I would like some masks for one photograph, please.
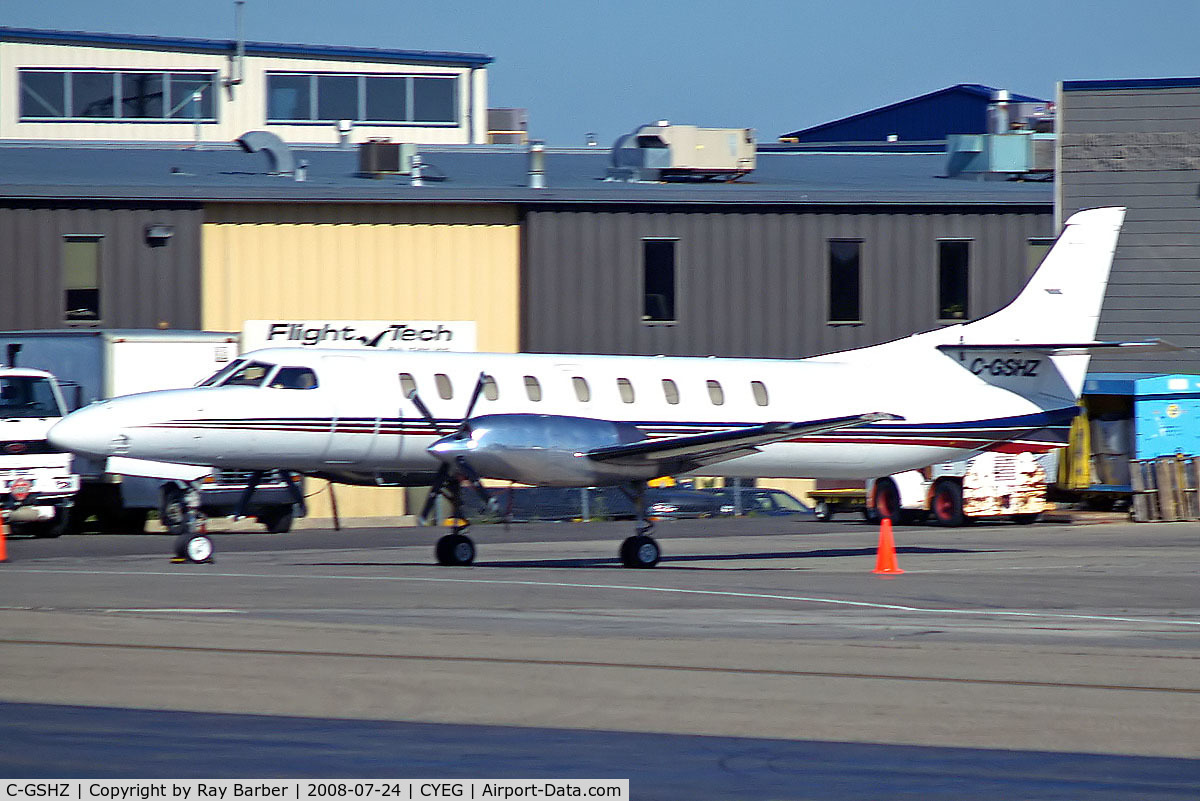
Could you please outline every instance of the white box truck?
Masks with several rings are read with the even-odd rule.
[[[7,355],[7,364],[43,370],[57,377],[69,411],[98,400],[145,391],[191,387],[218,370],[239,355],[239,335],[219,332],[127,329],[67,329],[0,332],[0,354]],[[123,532],[143,530],[150,510],[159,509],[179,495],[179,485],[157,479],[109,474],[105,462],[76,456],[74,468],[82,480],[70,517],[72,531],[94,526],[102,531]],[[247,511],[273,532],[289,531],[295,514],[294,493],[279,475],[270,475],[259,484]],[[234,513],[250,476],[234,471],[218,471],[200,483],[200,509],[206,514],[218,517]]]

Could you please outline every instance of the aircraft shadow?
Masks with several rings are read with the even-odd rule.
[[[665,555],[656,569],[677,569],[704,570],[709,568],[689,566],[690,562],[728,562],[744,560],[769,560],[856,557],[861,558],[875,555],[877,549],[873,547],[838,549],[822,549],[807,551],[779,551],[727,554]],[[594,558],[537,559],[476,562],[472,567],[483,568],[620,568],[620,562],[616,557]],[[1000,553],[1002,549],[980,549],[942,548],[915,546],[900,546],[896,548],[897,554],[935,554]],[[429,567],[429,562],[356,562],[324,562],[304,563],[310,566],[333,567]],[[770,570],[778,568],[762,567],[744,568],[744,570]]]

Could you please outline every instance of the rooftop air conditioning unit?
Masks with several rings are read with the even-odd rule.
[[[378,178],[387,175],[409,174],[411,170],[411,160],[416,151],[415,145],[408,143],[395,143],[385,139],[371,139],[359,145],[359,175]]]
[[[686,125],[671,125],[664,120],[656,124],[642,126],[617,140],[612,149],[611,165],[607,178],[612,180],[647,181],[689,181],[710,180],[733,181],[754,170],[756,165],[756,139],[753,129],[708,128]]]

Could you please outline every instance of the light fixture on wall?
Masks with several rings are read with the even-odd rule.
[[[144,234],[146,243],[151,247],[161,247],[167,245],[174,233],[173,226],[165,224],[150,224],[145,227]]]

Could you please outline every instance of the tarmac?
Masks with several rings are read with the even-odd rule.
[[[630,523],[474,526],[480,556],[470,569],[432,565],[433,528],[217,534],[214,565],[171,564],[169,537],[96,535],[46,540],[8,539],[9,562],[0,566],[0,730],[8,746],[0,756],[0,776],[180,776],[629,777],[634,798],[1079,798],[1194,798],[1200,795],[1200,599],[1195,590],[1200,558],[1200,525],[1193,523],[937,527],[897,527],[898,576],[873,575],[878,528],[855,521],[760,517],[660,523],[664,561],[654,570],[621,569],[615,553]]]

